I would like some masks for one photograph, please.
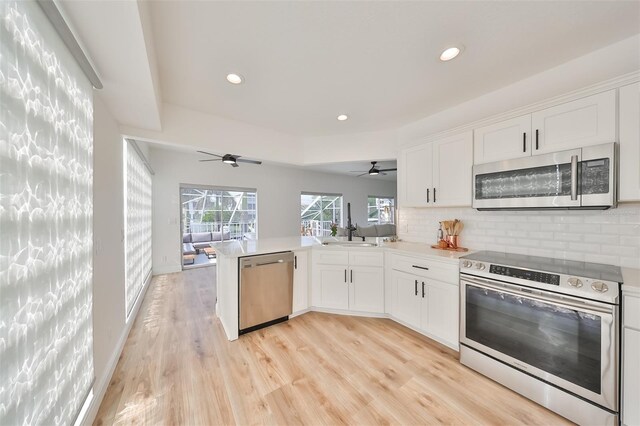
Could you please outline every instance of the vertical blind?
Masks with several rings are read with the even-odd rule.
[[[152,176],[130,141],[124,140],[124,148],[126,165],[124,182],[126,187],[125,198],[126,254],[126,311],[129,316],[142,289],[152,269]]]
[[[93,381],[92,326],[92,191],[93,109],[91,85],[36,2],[2,0],[0,4],[0,424],[37,424],[56,425],[73,423],[85,400]]]

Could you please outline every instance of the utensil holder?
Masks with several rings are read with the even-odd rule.
[[[454,248],[458,248],[458,236],[456,235],[447,235],[445,238],[449,247]]]

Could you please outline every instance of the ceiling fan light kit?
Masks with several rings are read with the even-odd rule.
[[[257,160],[243,159],[242,160],[240,155],[230,154],[220,155],[207,152],[203,151],[196,151],[200,153],[216,157],[219,158],[209,159],[203,159],[199,160],[200,162],[221,161],[226,164],[228,164],[234,167],[239,167],[238,162],[260,165],[263,163]]]

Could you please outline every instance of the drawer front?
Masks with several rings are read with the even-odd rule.
[[[349,251],[349,264],[352,266],[365,266],[384,267],[384,256],[383,252],[379,251],[374,251],[369,250],[365,251]]]
[[[315,251],[313,257],[315,263],[320,264],[343,265],[349,265],[349,251],[327,250],[320,249]]]
[[[625,295],[623,298],[623,326],[627,327],[631,327],[640,330],[640,297]]]
[[[422,277],[434,279],[457,285],[459,280],[459,268],[456,264],[451,264],[420,258],[416,258],[398,255],[393,255],[391,264],[393,269]]]

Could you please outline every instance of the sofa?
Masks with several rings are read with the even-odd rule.
[[[358,237],[388,237],[396,235],[396,226],[392,224],[375,224],[377,225],[363,226],[365,227],[357,226],[353,236]],[[344,228],[339,227],[336,236],[340,237],[348,235],[347,230]]]
[[[210,247],[210,243],[230,239],[230,232],[199,232],[197,233],[187,233],[183,234],[183,255],[188,254],[195,254],[206,247]]]
[[[364,226],[365,227],[357,226],[356,228],[355,235],[359,237],[388,237],[396,235],[396,226],[392,224],[374,224],[376,225]]]

